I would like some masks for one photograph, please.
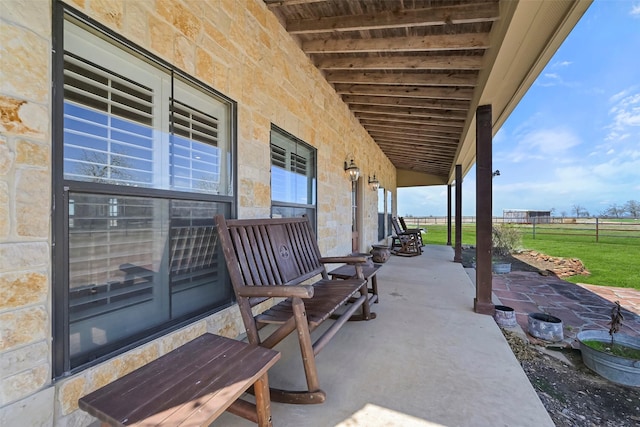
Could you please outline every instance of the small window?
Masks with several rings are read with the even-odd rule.
[[[271,133],[271,184],[272,200],[271,217],[291,217],[307,215],[315,226],[316,210],[316,149],[310,146],[273,125]]]

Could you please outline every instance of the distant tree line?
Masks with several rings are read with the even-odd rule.
[[[616,218],[627,217],[637,218],[640,217],[640,202],[635,200],[629,200],[623,206],[616,203],[610,205],[598,214],[599,217],[612,217]],[[571,213],[576,217],[591,217],[590,213],[582,206],[577,204],[573,204]],[[562,212],[562,216],[566,217],[566,212]]]

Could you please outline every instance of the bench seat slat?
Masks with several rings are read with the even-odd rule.
[[[322,279],[314,285],[314,298],[305,301],[305,307],[308,321],[312,330],[333,314],[336,310],[347,302],[362,287],[364,280],[330,280]],[[274,323],[278,324],[286,322],[293,314],[293,310],[291,305],[291,301],[288,299],[272,307],[256,317],[256,320],[263,323]]]

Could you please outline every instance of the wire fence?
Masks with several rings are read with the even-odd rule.
[[[579,218],[557,217],[544,217],[539,223],[534,217],[531,222],[512,222],[502,217],[494,217],[492,221],[496,224],[505,223],[512,224],[521,234],[530,236],[534,239],[542,239],[557,236],[579,239],[592,239],[596,242],[609,241],[609,239],[640,239],[640,218]],[[409,228],[422,228],[435,225],[443,226],[447,224],[447,217],[403,217]],[[466,216],[461,218],[464,227],[469,227],[475,224],[475,216]],[[455,225],[455,218],[452,218],[452,226]]]

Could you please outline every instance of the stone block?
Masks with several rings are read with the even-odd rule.
[[[244,332],[244,328],[238,307],[239,306],[235,305],[207,318],[207,331],[214,334],[223,336],[234,339]]]
[[[0,426],[14,427],[53,427],[54,423],[54,409],[53,405],[54,401],[55,387],[49,387],[23,399],[8,405],[0,407]]]
[[[49,363],[50,349],[46,341],[41,341],[20,348],[12,351],[8,351],[3,353],[0,358],[0,378],[6,378],[18,372],[24,371],[45,363]]]
[[[85,386],[87,382],[86,377],[79,375],[64,382],[58,386],[58,402],[60,406],[61,415],[67,415],[78,409],[78,399],[87,393],[85,390]]]
[[[50,164],[50,147],[44,145],[21,139],[16,140],[16,163],[26,165],[45,168],[49,168]]]
[[[215,79],[215,67],[213,59],[211,55],[206,51],[200,48],[196,48],[196,57],[195,72],[197,77],[206,83],[213,84]]]
[[[5,21],[17,24],[22,27],[27,28],[44,38],[51,37],[51,16],[50,3],[33,1],[11,0],[2,0],[2,9],[0,9],[0,15]]]
[[[21,236],[49,238],[50,230],[50,203],[49,203],[51,191],[50,175],[47,170],[29,169],[23,169],[18,172],[16,176],[16,189],[15,212],[17,234]]]
[[[206,323],[204,320],[192,324],[171,334],[160,339],[161,354],[165,354],[192,340],[205,333],[206,333]]]
[[[47,275],[42,272],[28,272],[26,273],[16,273],[0,274],[0,311],[45,302],[48,294],[48,284]]]
[[[0,240],[1,240],[9,235],[11,227],[10,208],[10,197],[9,190],[8,186],[6,182],[0,181]]]
[[[36,269],[48,266],[50,261],[49,252],[49,245],[45,242],[30,242],[28,243],[6,243],[0,244],[0,272],[6,272]]]
[[[184,5],[182,3],[171,0],[158,0],[156,4],[157,13],[174,26],[179,32],[183,34],[192,41],[196,41],[199,34],[202,28],[202,21]]]
[[[159,55],[169,62],[173,62],[174,44],[174,40],[176,36],[176,33],[173,27],[162,21],[155,16],[149,15],[149,28],[150,48]]]
[[[47,364],[42,364],[35,367],[0,380],[0,406],[17,401],[26,397],[37,391],[48,383],[50,376],[50,366]]]
[[[44,106],[30,102],[6,96],[0,96],[0,131],[4,131],[10,133],[26,135],[43,139],[48,129],[49,122],[48,111]]]
[[[130,1],[125,3],[123,27],[125,36],[134,42],[147,47],[149,44],[149,40],[148,17],[150,13],[149,7],[154,5],[150,2]]]
[[[89,3],[90,13],[100,21],[111,27],[114,27],[118,29],[122,28],[122,25],[124,13],[124,0],[93,0]]]
[[[185,36],[178,35],[175,40],[175,45],[174,60],[176,66],[190,74],[195,74],[196,53],[196,45]]]
[[[6,138],[0,138],[0,176],[7,175],[12,169],[14,163],[15,155]],[[0,110],[2,107],[0,104]]]
[[[43,340],[48,337],[49,325],[50,320],[48,314],[42,306],[21,309],[0,314],[0,351],[8,350],[23,345]]]
[[[10,94],[25,99],[36,102],[46,102],[49,97],[50,82],[49,69],[50,54],[48,40],[39,36],[27,27],[19,27],[0,20],[0,60],[0,93]]]

